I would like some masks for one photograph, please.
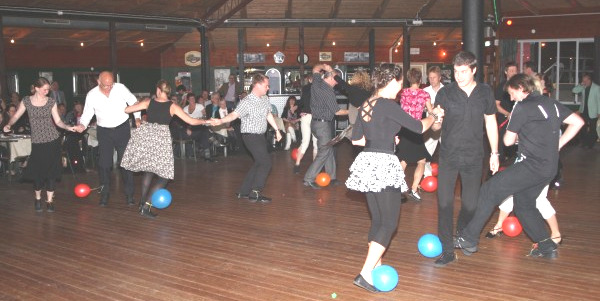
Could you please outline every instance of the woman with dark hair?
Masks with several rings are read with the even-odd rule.
[[[54,212],[53,198],[55,187],[55,181],[60,175],[61,171],[61,147],[60,134],[56,128],[57,127],[70,131],[74,131],[73,127],[65,125],[59,116],[55,100],[47,96],[50,89],[50,84],[48,80],[44,78],[40,78],[33,83],[35,92],[34,95],[25,97],[20,103],[18,109],[8,122],[4,129],[5,133],[11,131],[12,127],[27,110],[31,128],[31,133],[32,149],[25,172],[24,178],[33,180],[34,184],[35,200],[34,205],[36,212],[41,212],[41,194],[42,188],[46,190],[47,198],[46,203],[48,212]]]
[[[127,114],[143,110],[147,110],[147,122],[132,132],[121,162],[122,168],[135,172],[144,172],[142,183],[142,194],[139,205],[139,213],[143,216],[153,218],[157,215],[151,211],[150,199],[155,190],[166,187],[168,181],[174,179],[174,162],[171,133],[169,127],[173,115],[177,115],[182,120],[191,125],[201,125],[207,123],[204,119],[193,119],[178,105],[170,100],[168,96],[171,92],[171,87],[167,81],[161,79],[156,86],[155,99],[147,98],[131,106],[124,108]],[[150,187],[154,174],[159,178],[150,191]]]
[[[375,267],[381,265],[381,259],[389,244],[393,235],[397,228],[401,202],[401,193],[408,189],[404,177],[404,172],[397,157],[394,155],[395,135],[401,128],[405,127],[412,131],[421,133],[430,128],[438,116],[443,116],[443,110],[437,108],[432,111],[429,117],[419,121],[411,117],[395,102],[394,98],[402,87],[402,69],[393,64],[383,64],[372,72],[372,80],[375,93],[360,106],[352,137],[353,144],[364,146],[364,150],[358,155],[350,168],[351,173],[346,183],[347,188],[367,193],[367,203],[372,219],[368,237],[369,250],[364,264],[360,273],[354,280],[354,284],[371,292],[380,292],[373,285],[371,273]]]
[[[397,153],[399,157],[401,166],[405,170],[408,163],[417,163],[412,182],[411,190],[407,192],[407,196],[415,201],[421,201],[421,197],[418,193],[418,189],[420,181],[424,173],[426,161],[431,161],[431,156],[425,147],[423,134],[410,131],[406,128],[402,128],[399,133],[400,139]],[[407,72],[407,79],[410,83],[410,87],[402,90],[400,103],[403,110],[416,120],[421,120],[425,108],[428,112],[432,110],[430,94],[420,88],[422,74],[420,70],[413,68]]]
[[[295,131],[298,130],[300,121],[299,114],[299,109],[296,103],[297,100],[295,96],[290,96],[287,101],[282,113],[281,117],[283,120],[286,133],[286,143],[284,150],[289,150],[292,142],[296,142],[296,135]]]

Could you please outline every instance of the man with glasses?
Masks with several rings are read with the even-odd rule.
[[[114,77],[111,72],[105,71],[99,74],[98,82],[98,86],[89,91],[86,97],[85,106],[80,119],[80,124],[75,128],[79,132],[84,132],[92,118],[95,114],[97,121],[97,135],[99,146],[99,174],[101,189],[101,197],[99,205],[103,207],[107,206],[109,197],[111,169],[113,165],[113,154],[116,149],[119,166],[124,152],[129,140],[131,131],[129,121],[129,115],[125,113],[125,108],[129,105],[134,105],[137,101],[136,97],[122,84],[114,82]],[[131,206],[135,204],[133,197],[133,173],[124,169],[120,168],[124,185],[127,205]],[[136,125],[138,128],[141,122],[139,112],[134,113]]]

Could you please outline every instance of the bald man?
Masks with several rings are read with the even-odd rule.
[[[124,152],[130,137],[131,130],[129,120],[129,115],[125,113],[125,108],[129,105],[134,105],[137,101],[135,96],[122,84],[114,82],[114,75],[110,72],[106,71],[99,74],[98,86],[90,90],[86,97],[85,105],[79,124],[76,129],[79,133],[85,131],[93,116],[95,115],[97,120],[97,135],[99,146],[99,157],[98,170],[101,189],[101,197],[99,205],[103,207],[107,207],[109,198],[111,169],[113,165],[113,156],[115,149],[117,152],[119,166]],[[135,204],[133,199],[134,185],[132,172],[123,169],[119,167],[121,170],[127,204],[131,206]],[[136,125],[139,126],[141,121],[139,112],[134,113]]]

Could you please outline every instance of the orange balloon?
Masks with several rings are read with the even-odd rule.
[[[318,185],[322,187],[328,186],[331,180],[330,177],[327,173],[323,172],[318,174],[315,180],[317,184]]]
[[[438,171],[439,167],[438,163],[431,163],[432,175],[437,177],[438,175]]]
[[[299,149],[297,148],[293,148],[291,152],[291,156],[292,160],[296,161],[298,157]]]

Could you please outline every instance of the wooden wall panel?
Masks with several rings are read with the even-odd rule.
[[[504,23],[500,26],[498,33],[498,37],[502,39],[548,39],[571,38],[588,38],[600,35],[600,15],[581,15],[579,16],[545,17],[529,18],[517,18],[511,19],[513,23],[510,27]],[[532,33],[532,29],[535,29],[535,33]]]

